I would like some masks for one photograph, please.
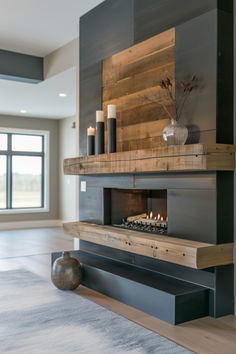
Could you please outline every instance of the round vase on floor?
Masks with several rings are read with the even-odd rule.
[[[168,146],[175,145],[184,145],[186,142],[188,135],[188,129],[184,126],[180,124],[174,119],[172,119],[171,122],[171,124],[167,126],[163,129],[163,138],[167,143]]]
[[[58,289],[65,290],[73,290],[77,288],[80,284],[82,279],[82,273],[80,264],[78,260],[74,258],[71,257],[69,252],[63,252],[61,257],[56,260],[55,261],[52,267],[51,278],[51,279],[53,283]]]

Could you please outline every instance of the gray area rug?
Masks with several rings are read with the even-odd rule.
[[[28,271],[23,270],[0,272],[0,353],[32,354],[36,353],[51,354],[61,353],[66,354],[71,353],[122,354],[126,353],[131,354],[151,353],[170,354],[187,354],[189,351],[162,337],[98,305],[71,292],[65,292],[58,290],[49,282]]]

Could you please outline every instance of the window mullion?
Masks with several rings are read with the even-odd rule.
[[[12,157],[11,153],[12,145],[12,134],[9,133],[8,136],[8,147],[7,164],[7,209],[11,209],[12,207]]]
[[[45,145],[44,136],[42,136],[42,155],[43,153],[41,160],[42,165],[41,165],[42,170],[41,179],[41,207],[43,208],[45,206],[45,202],[44,197],[45,199],[45,192],[44,194],[45,188]]]
[[[45,208],[45,165],[45,145],[44,147],[45,141],[44,136],[41,136],[42,140],[42,150],[37,152],[33,151],[13,151],[14,136],[16,133],[7,132],[8,139],[7,150],[2,152],[1,150],[0,155],[6,155],[6,209],[14,209],[18,209],[15,205],[15,201],[13,201],[13,169],[15,164],[15,160],[16,156],[35,157],[39,158],[36,160],[41,160],[41,186],[38,185],[41,190],[41,204],[41,208]],[[27,206],[21,209],[32,208]],[[15,198],[15,192],[14,195]],[[31,207],[34,208],[34,206]]]

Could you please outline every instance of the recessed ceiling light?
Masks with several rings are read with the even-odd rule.
[[[59,93],[59,97],[67,97],[67,94],[65,93]]]
[[[27,110],[23,109],[19,111],[21,112],[20,113],[24,114],[27,113]]]

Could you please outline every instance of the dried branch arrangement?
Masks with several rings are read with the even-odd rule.
[[[166,106],[162,102],[162,105],[169,117],[178,121],[181,116],[184,107],[192,91],[196,86],[196,79],[197,81],[196,75],[193,75],[190,80],[183,82],[179,83],[183,91],[181,96],[180,96],[177,101],[175,95],[175,90],[174,86],[171,81],[168,77],[164,80],[161,81],[160,87],[164,90],[166,90],[168,98],[174,105],[174,117],[173,115]]]

